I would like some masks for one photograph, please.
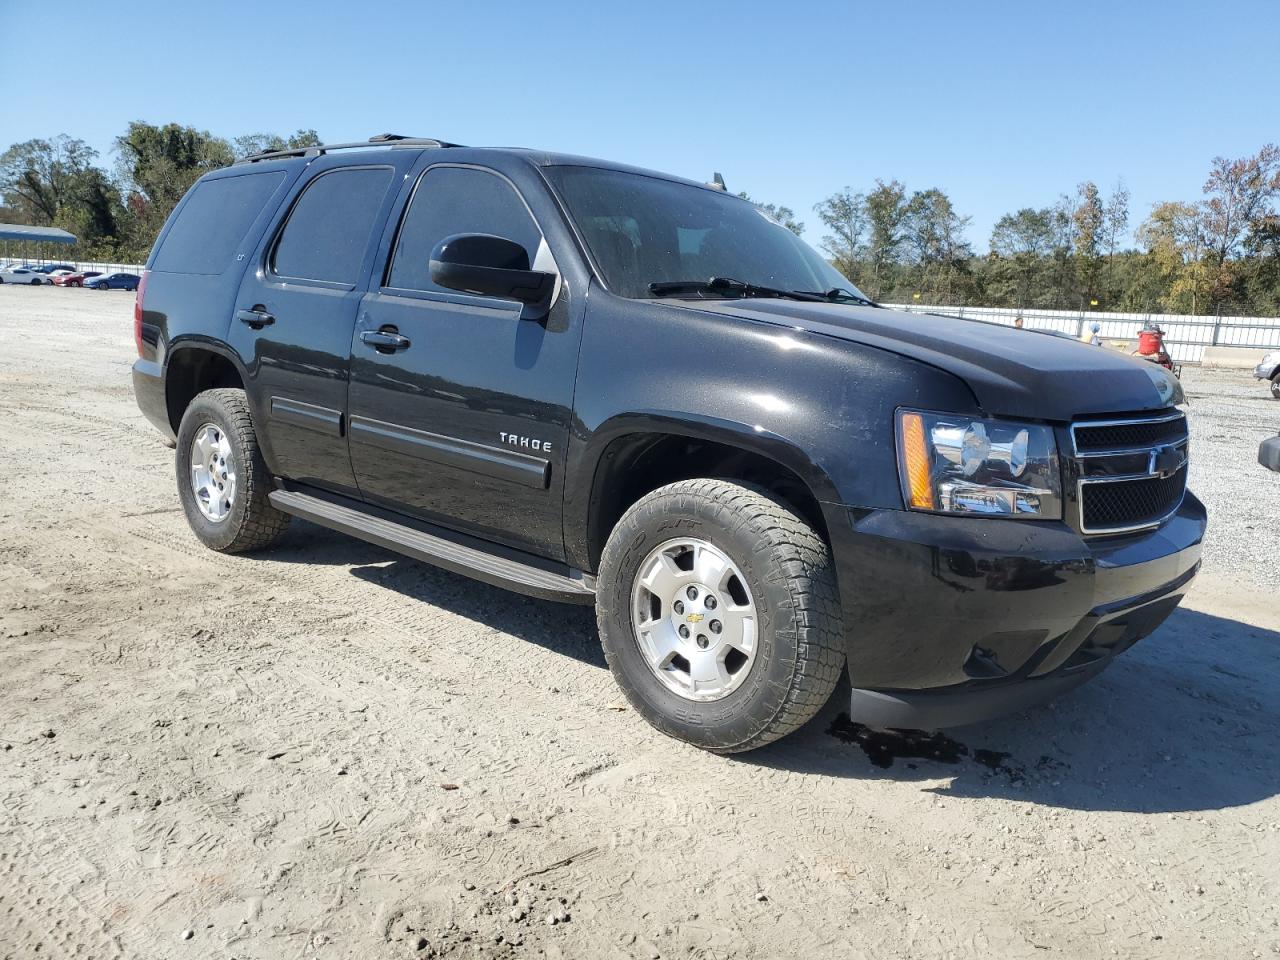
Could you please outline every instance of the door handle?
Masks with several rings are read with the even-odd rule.
[[[411,344],[409,339],[401,335],[392,328],[373,331],[364,331],[359,335],[362,342],[373,346],[380,352],[387,353],[407,349]]]
[[[236,317],[239,321],[248,325],[254,329],[260,329],[268,325],[272,324],[275,320],[274,316],[267,312],[259,306],[253,309],[237,311]]]

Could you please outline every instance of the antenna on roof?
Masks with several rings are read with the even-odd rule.
[[[723,177],[720,172],[715,172],[713,175],[713,181],[707,185],[713,189],[723,192],[727,192],[727,188]]]

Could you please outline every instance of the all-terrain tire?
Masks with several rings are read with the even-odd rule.
[[[205,545],[218,552],[237,553],[265,548],[277,539],[288,524],[290,517],[272,507],[268,499],[272,481],[258,444],[245,393],[241,389],[219,388],[198,393],[184,412],[177,436],[175,456],[177,485],[183,507],[192,530]],[[191,480],[192,439],[205,424],[213,424],[226,436],[233,454],[236,473],[236,495],[228,515],[217,521],[207,518],[197,503]]]
[[[1271,379],[1270,384],[1271,394],[1274,399],[1280,400],[1280,371],[1277,371]]]
[[[823,538],[796,512],[767,491],[728,480],[694,479],[662,487],[636,502],[616,524],[604,549],[597,580],[597,616],[604,654],[615,679],[634,708],[659,731],[715,753],[734,753],[761,747],[798,729],[823,708],[839,679],[845,659],[841,613],[831,555]],[[633,621],[632,587],[642,565],[655,547],[682,537],[708,542],[728,556],[744,575],[757,611],[756,651],[745,680],[721,699],[700,702],[681,695],[659,680],[642,650]]]

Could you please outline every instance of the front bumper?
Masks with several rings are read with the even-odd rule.
[[[1202,503],[1188,492],[1178,512],[1157,530],[1134,535],[1086,540],[1063,524],[940,516],[893,510],[858,511],[832,507],[827,516],[845,615],[848,664],[855,691],[851,703],[852,719],[875,726],[932,729],[968,724],[1021,709],[1050,698],[1099,674],[1118,654],[1156,629],[1180,602],[1198,568],[1206,515]]]
[[[1265,380],[1270,380],[1277,369],[1277,364],[1273,362],[1268,362],[1264,361],[1257,366],[1254,371],[1254,375],[1256,379]]]

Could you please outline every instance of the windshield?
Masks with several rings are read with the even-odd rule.
[[[840,291],[864,299],[856,287],[794,233],[764,215],[748,201],[718,191],[634,173],[579,166],[551,166],[545,171],[560,193],[612,292],[631,299],[673,295],[669,292],[650,286],[728,277],[743,284],[792,291]],[[741,296],[740,285],[689,291],[688,296]]]

